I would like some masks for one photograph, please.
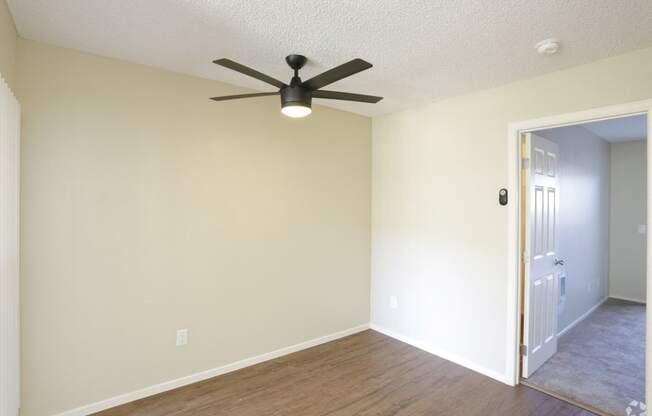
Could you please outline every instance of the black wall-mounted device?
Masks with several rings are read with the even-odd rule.
[[[508,190],[505,188],[501,188],[499,191],[499,204],[502,206],[506,206],[508,203]]]

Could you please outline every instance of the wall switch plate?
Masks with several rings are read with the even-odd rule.
[[[176,333],[176,346],[182,346],[187,344],[188,342],[188,329],[178,329]]]
[[[390,308],[395,309],[399,308],[398,307],[398,300],[396,296],[390,296]]]

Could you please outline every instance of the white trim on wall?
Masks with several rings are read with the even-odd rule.
[[[588,122],[618,118],[626,116],[646,114],[649,121],[652,114],[652,99],[636,102],[547,117],[519,122],[510,123],[508,127],[507,153],[508,157],[508,187],[511,191],[513,196],[508,212],[508,234],[507,243],[508,247],[507,324],[506,372],[505,376],[511,386],[519,383],[520,364],[518,346],[520,338],[520,327],[519,323],[521,306],[522,301],[519,294],[521,288],[520,275],[520,213],[520,170],[519,137],[521,133],[537,130],[560,127]],[[652,389],[652,375],[650,370],[652,363],[652,342],[646,342],[646,394],[648,403]],[[647,238],[647,299],[652,295],[652,245],[649,232]],[[652,193],[652,179],[651,171],[648,167],[647,178],[647,224],[652,217],[652,203],[649,198]],[[648,309],[647,314],[646,332],[652,335],[652,313]],[[652,123],[648,123],[648,137],[652,137]],[[652,152],[647,153],[649,167],[652,161]]]
[[[364,324],[300,343],[256,356],[248,358],[225,365],[147,387],[142,389],[103,400],[60,413],[54,416],[84,416],[124,404],[160,393],[195,383],[280,357],[352,335],[369,329],[369,324]]]
[[[19,230],[20,162],[20,105],[10,88],[0,74],[0,414],[4,416],[18,416],[20,404],[20,367],[19,270]]]

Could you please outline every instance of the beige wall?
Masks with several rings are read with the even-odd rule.
[[[14,23],[5,0],[0,0],[0,73],[12,89],[14,88],[14,80],[16,52],[17,39],[17,35]]]
[[[18,52],[18,89],[23,105],[22,194],[22,274],[23,416],[48,415],[363,324],[369,321],[371,121],[367,118],[318,106],[306,120],[283,117],[276,97],[216,104],[207,97],[242,91],[223,84],[22,40]],[[175,329],[189,328],[189,346],[175,348]]]
[[[646,234],[638,231],[639,225],[646,225],[647,194],[646,190],[647,184],[646,141],[641,140],[611,144],[611,182],[610,251],[609,295],[636,301],[645,302],[646,298]]]
[[[496,88],[473,93],[374,119],[373,124],[372,222],[372,323],[418,342],[421,346],[496,378],[507,380],[507,314],[514,306],[507,304],[508,270],[507,226],[509,209],[498,204],[498,191],[508,182],[508,123],[615,104],[652,98],[652,48],[628,54]],[[399,307],[393,310],[388,299],[397,295]],[[545,59],[534,55],[532,59]]]

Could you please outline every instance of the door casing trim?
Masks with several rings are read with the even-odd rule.
[[[648,115],[648,141],[652,136],[652,99],[622,104],[528,120],[508,123],[508,188],[512,195],[508,209],[507,268],[508,272],[507,303],[507,327],[506,378],[512,386],[520,383],[520,361],[519,348],[521,336],[520,320],[521,300],[521,273],[520,269],[521,237],[520,217],[521,213],[521,169],[520,134],[538,130],[579,124],[636,115]],[[646,223],[649,224],[652,217],[652,152],[647,151],[647,206]],[[652,344],[646,335],[646,402],[650,403],[649,395],[652,390],[652,375],[650,370],[652,363]],[[647,263],[646,275],[647,281],[647,298],[652,299],[652,241],[648,232],[646,253]],[[647,309],[646,316],[646,334],[652,334],[652,313]]]

